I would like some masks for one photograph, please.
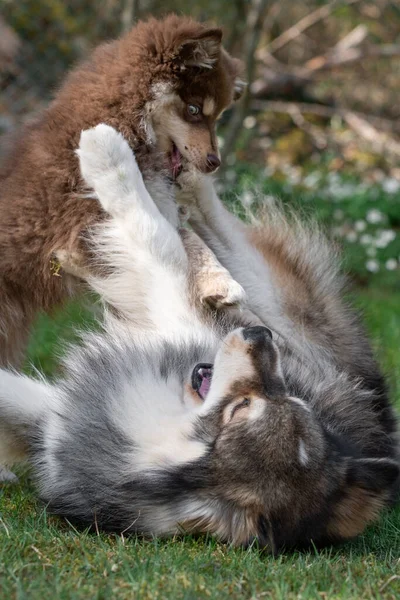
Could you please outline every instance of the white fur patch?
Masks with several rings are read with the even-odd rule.
[[[211,116],[215,110],[215,102],[213,98],[209,96],[207,96],[204,101],[202,111],[205,116]]]
[[[265,400],[261,398],[251,398],[251,402],[249,414],[249,419],[253,421],[257,421],[258,420],[263,416],[266,406],[266,400]]]
[[[238,377],[245,379],[250,379],[255,376],[255,371],[253,363],[249,355],[246,351],[246,345],[242,335],[242,329],[236,329],[225,337],[219,349],[215,359],[210,389],[204,402],[199,412],[202,415],[206,414],[216,406],[222,398],[228,394],[232,385],[238,380]]]
[[[177,375],[173,380],[155,379],[154,373],[150,372],[144,374],[138,382],[136,378],[133,385],[127,383],[122,394],[112,400],[110,407],[110,417],[118,429],[124,432],[133,442],[135,446],[134,455],[132,459],[132,468],[139,471],[171,465],[176,465],[195,460],[201,457],[207,449],[206,445],[190,438],[193,431],[194,412],[187,409],[186,405],[182,403],[182,386]]]
[[[310,408],[307,404],[307,403],[300,399],[296,397],[289,397],[289,400],[299,405],[305,410],[308,412],[312,412],[310,410]]]
[[[307,451],[303,440],[300,440],[299,445],[299,458],[300,464],[305,467],[308,463],[309,459]]]

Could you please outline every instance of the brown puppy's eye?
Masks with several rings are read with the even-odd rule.
[[[231,412],[231,419],[232,419],[235,413],[239,410],[243,408],[249,407],[251,404],[251,399],[247,398],[244,398],[242,402],[239,403],[234,406]]]
[[[188,106],[187,104],[187,109],[188,113],[191,117],[195,117],[199,116],[201,111],[199,106],[193,104],[189,104]]]

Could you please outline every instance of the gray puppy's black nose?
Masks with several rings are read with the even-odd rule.
[[[221,162],[219,158],[214,154],[207,154],[207,171],[210,172],[214,171],[220,166]]]
[[[243,337],[245,341],[262,341],[266,339],[272,339],[272,333],[270,329],[266,327],[260,326],[255,326],[251,327],[246,327],[243,331]]]

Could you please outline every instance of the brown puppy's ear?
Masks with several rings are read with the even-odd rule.
[[[247,83],[241,79],[240,78],[236,78],[234,82],[234,98],[233,96],[234,101],[236,101],[240,99],[244,92],[247,86]]]
[[[221,46],[222,34],[222,30],[218,28],[213,28],[205,31],[192,39],[184,40],[180,45],[178,52],[178,58],[184,67],[194,67],[206,69],[212,69],[218,58]]]
[[[241,98],[247,86],[247,82],[243,79],[242,74],[245,70],[245,66],[242,60],[234,58],[230,58],[232,63],[234,72],[234,93],[233,100],[236,101]]]

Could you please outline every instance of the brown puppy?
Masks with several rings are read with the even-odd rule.
[[[213,172],[220,164],[215,131],[215,120],[241,93],[244,84],[238,79],[239,61],[230,57],[221,47],[221,30],[200,24],[188,18],[171,15],[160,21],[153,19],[140,23],[120,40],[102,45],[94,51],[89,60],[71,72],[52,104],[36,122],[22,129],[0,173],[0,363],[17,365],[22,359],[30,324],[38,310],[49,310],[74,292],[78,280],[73,275],[73,265],[65,264],[68,274],[60,268],[59,261],[81,260],[83,250],[82,232],[101,218],[102,212],[90,196],[82,201],[85,191],[75,154],[81,131],[102,122],[111,125],[122,133],[136,153],[140,163],[141,150],[150,147],[162,153],[161,163],[175,179],[187,161],[203,172]],[[172,198],[166,199],[159,199],[160,210],[171,220],[177,219]],[[157,202],[156,191],[151,191]]]

